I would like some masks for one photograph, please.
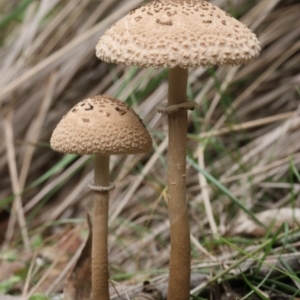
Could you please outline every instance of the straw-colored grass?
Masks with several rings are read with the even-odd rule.
[[[76,103],[89,96],[104,93],[118,98],[130,104],[141,117],[151,132],[154,140],[154,151],[147,155],[111,157],[111,178],[118,187],[111,193],[109,249],[110,274],[115,286],[111,291],[113,297],[140,286],[145,279],[150,279],[165,291],[169,252],[169,225],[167,219],[166,186],[166,116],[157,113],[155,107],[165,101],[167,96],[167,71],[162,69],[140,69],[106,64],[95,57],[94,48],[99,38],[107,28],[142,1],[108,0],[0,1],[0,64],[0,229],[1,245],[0,292],[10,292],[27,298],[38,293],[47,297],[61,294],[65,278],[80,253],[78,249],[87,236],[86,213],[92,206],[92,197],[87,185],[92,178],[91,158],[54,153],[48,145],[51,133],[62,116]],[[193,282],[191,291],[202,299],[272,299],[272,295],[297,296],[300,283],[297,277],[300,267],[294,262],[300,256],[297,223],[284,225],[274,234],[275,219],[268,225],[256,213],[283,207],[293,210],[300,206],[299,186],[300,152],[300,5],[298,0],[212,0],[212,2],[237,17],[257,34],[262,46],[261,56],[246,66],[231,68],[190,69],[188,97],[199,103],[199,108],[189,113],[187,182],[191,230]],[[272,267],[280,258],[281,264],[277,276]],[[241,230],[244,221],[252,222],[249,231]],[[243,237],[243,233],[252,234],[256,237]],[[259,222],[268,227],[258,234],[264,228]]]

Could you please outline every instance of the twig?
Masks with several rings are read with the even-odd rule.
[[[14,214],[16,213],[21,231],[24,246],[26,250],[30,251],[30,243],[22,204],[22,199],[20,195],[22,191],[18,179],[18,175],[16,159],[15,150],[13,142],[12,116],[12,115],[11,111],[3,121],[6,145],[7,157],[12,187],[15,198],[13,203],[11,216],[6,234],[5,246],[10,243],[13,236],[13,232],[14,228],[15,218]]]

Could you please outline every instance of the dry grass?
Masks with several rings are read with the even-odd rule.
[[[142,1],[139,0],[83,1],[42,0],[21,2],[28,5],[19,10],[20,1],[0,2],[0,14],[8,20],[1,23],[0,109],[0,215],[0,237],[4,248],[0,255],[4,270],[2,290],[30,296],[38,292],[46,296],[61,293],[63,280],[78,254],[77,249],[86,236],[85,213],[91,209],[91,195],[86,186],[93,176],[89,157],[63,156],[52,151],[49,146],[50,135],[58,121],[73,105],[90,95],[107,93],[131,104],[150,129],[154,139],[155,150],[148,155],[113,157],[111,165],[112,178],[118,187],[111,195],[109,248],[111,277],[119,282],[116,286],[121,293],[120,281],[124,287],[134,286],[151,277],[155,282],[164,281],[167,276],[169,248],[166,196],[166,117],[156,113],[155,107],[167,99],[167,74],[165,70],[127,68],[122,66],[111,66],[96,59],[94,53],[96,42],[108,27]],[[199,109],[190,113],[187,181],[193,254],[193,272],[204,274],[201,281],[194,283],[195,291],[215,283],[221,278],[229,278],[229,269],[236,269],[237,263],[253,258],[258,262],[271,254],[277,257],[283,253],[299,256],[298,238],[288,239],[289,233],[271,238],[268,234],[256,239],[231,238],[230,229],[240,214],[250,215],[272,208],[299,207],[300,131],[300,31],[299,4],[297,0],[223,0],[211,1],[239,18],[257,34],[263,50],[259,58],[247,66],[232,68],[190,69],[188,96],[199,103]],[[241,293],[228,282],[223,283],[212,292],[203,295],[209,299],[220,299],[224,292],[246,296],[247,279],[239,276],[245,287]],[[293,272],[286,267],[285,275],[292,283],[290,289],[274,283],[275,291],[292,295],[299,283],[294,276],[299,269]],[[263,280],[258,276],[253,279],[252,284],[258,286]],[[257,290],[271,289],[271,284],[264,283]],[[8,284],[14,273],[17,283]],[[7,256],[14,262],[8,263]]]

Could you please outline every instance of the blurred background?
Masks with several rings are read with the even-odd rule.
[[[128,288],[140,287],[143,281],[150,279],[163,287],[168,275],[169,235],[166,195],[167,116],[156,113],[155,107],[167,100],[167,69],[142,69],[104,63],[96,58],[94,49],[99,38],[111,25],[141,3],[141,0],[69,0],[0,0],[0,243],[0,294],[23,295],[23,299],[62,299],[62,291],[69,273],[80,254],[88,234],[86,215],[92,208],[92,196],[86,185],[92,180],[92,158],[87,156],[63,155],[52,151],[49,145],[50,136],[59,120],[80,100],[98,94],[108,94],[130,104],[144,121],[154,140],[154,150],[150,154],[131,156],[113,156],[111,160],[111,179],[118,187],[111,193],[109,247],[110,275],[115,287],[112,291],[112,298]],[[250,64],[239,67],[222,67],[189,69],[188,98],[199,103],[199,108],[189,113],[187,178],[194,280],[192,284],[193,293],[202,292],[197,299],[273,299],[280,294],[283,299],[295,299],[299,290],[299,232],[298,228],[300,196],[300,110],[300,0],[210,0],[215,4],[239,19],[256,33],[262,48],[261,55]]]

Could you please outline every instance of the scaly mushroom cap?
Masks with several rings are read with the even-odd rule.
[[[52,148],[56,151],[64,153],[82,154],[100,154],[104,155],[121,154],[129,154],[142,153],[150,151],[152,147],[152,140],[148,131],[136,113],[131,108],[121,101],[105,95],[101,95],[83,100],[73,107],[62,119],[53,132],[50,142]]]
[[[96,48],[97,57],[107,62],[144,67],[152,66],[157,67],[167,67],[171,68],[177,66],[184,68],[199,66],[205,67],[215,65],[236,65],[245,64],[260,54],[259,42],[254,34],[243,24],[212,4],[201,0],[153,0],[133,10],[126,16],[113,25],[100,39]]]

